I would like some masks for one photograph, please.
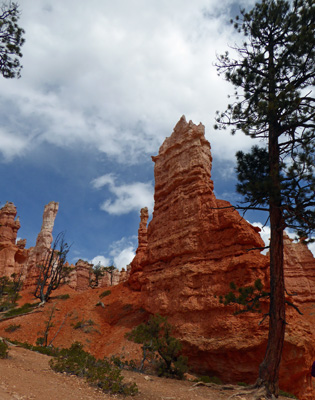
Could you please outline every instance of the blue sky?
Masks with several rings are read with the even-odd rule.
[[[33,246],[41,226],[44,206],[51,201],[59,201],[59,210],[55,223],[54,234],[65,230],[67,240],[72,246],[68,261],[73,262],[80,258],[96,262],[100,260],[109,265],[113,263],[120,268],[131,261],[136,248],[140,208],[147,205],[152,212],[154,183],[152,155],[156,155],[166,136],[170,135],[181,115],[197,124],[202,121],[206,128],[206,136],[212,145],[213,165],[213,177],[216,196],[236,203],[234,168],[235,152],[240,149],[247,150],[255,143],[241,133],[233,137],[228,133],[213,130],[215,111],[225,109],[228,102],[227,96],[234,89],[218,76],[214,64],[217,53],[222,53],[237,40],[228,20],[240,6],[252,5],[253,1],[234,2],[229,0],[120,0],[66,0],[20,0],[21,18],[19,23],[26,31],[22,62],[22,78],[18,80],[6,80],[1,77],[0,112],[0,141],[1,205],[10,200],[16,205],[22,226],[17,236],[27,239],[27,247]],[[252,222],[264,222],[263,216],[249,213],[246,217]]]

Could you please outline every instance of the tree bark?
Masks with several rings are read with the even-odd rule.
[[[279,371],[285,332],[285,291],[284,280],[283,257],[283,235],[284,225],[281,206],[281,194],[279,164],[280,164],[279,152],[278,135],[276,129],[270,129],[269,136],[269,148],[270,186],[270,199],[269,203],[271,236],[270,243],[270,299],[269,322],[269,331],[267,348],[265,357],[259,369],[259,384],[265,386],[268,396],[274,395],[278,398],[279,388]]]

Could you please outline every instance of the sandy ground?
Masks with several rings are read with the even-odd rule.
[[[125,399],[125,397],[105,394],[96,389],[91,387],[82,379],[64,374],[55,373],[50,368],[48,364],[50,357],[15,346],[10,346],[8,359],[0,360],[0,400],[102,400],[107,400],[115,398]],[[254,398],[252,395],[243,394],[244,390],[239,387],[228,385],[213,385],[213,387],[197,386],[192,382],[186,381],[178,381],[150,376],[124,370],[125,382],[136,382],[139,392],[133,399],[138,400],[216,400],[224,399],[247,400]]]

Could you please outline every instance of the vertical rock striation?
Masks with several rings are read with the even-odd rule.
[[[53,239],[52,233],[54,225],[55,220],[58,212],[59,207],[59,203],[53,201],[44,206],[43,219],[41,229],[37,237],[35,248],[40,252],[42,248],[44,251],[50,249]]]
[[[19,274],[23,268],[25,262],[29,253],[25,249],[26,240],[21,240],[16,244],[17,237],[17,233],[20,227],[20,223],[19,218],[16,218],[17,212],[15,205],[8,201],[0,210],[0,276],[10,276],[14,273]]]
[[[152,219],[147,228],[147,241],[143,246],[139,234],[139,248],[131,266],[131,273],[128,283],[133,290],[140,290],[146,310],[152,313],[160,313],[168,316],[183,344],[191,365],[199,372],[219,376],[225,381],[241,381],[254,382],[257,377],[259,364],[263,360],[268,334],[268,319],[260,326],[261,315],[251,313],[234,316],[235,306],[224,307],[219,300],[219,295],[227,294],[230,290],[229,283],[233,281],[239,286],[252,285],[258,277],[268,289],[268,258],[257,249],[264,246],[258,229],[246,222],[228,202],[216,199],[211,178],[211,168],[212,160],[209,143],[205,138],[203,124],[196,125],[182,117],[175,127],[171,136],[166,139],[160,148],[158,156],[152,157],[155,164],[155,205]],[[304,399],[308,398],[303,385],[307,367],[314,354],[308,322],[301,320],[297,331],[295,311],[288,311],[288,320],[293,323],[288,325],[286,339],[286,351],[282,368],[281,386],[296,393],[303,391]],[[295,367],[288,371],[293,362]]]
[[[38,234],[35,247],[31,247],[29,250],[29,254],[26,265],[26,272],[25,276],[24,287],[28,288],[31,292],[35,287],[38,277],[39,272],[38,267],[45,259],[47,252],[51,251],[51,246],[53,239],[52,233],[56,216],[59,208],[59,203],[53,201],[45,205],[43,216],[43,220],[40,232]]]
[[[296,303],[315,302],[315,261],[313,255],[306,245],[302,242],[295,243],[288,235],[284,234],[284,253],[285,275],[286,288],[293,294],[292,298]]]

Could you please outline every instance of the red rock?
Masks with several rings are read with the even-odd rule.
[[[122,283],[128,281],[130,274],[131,270],[131,266],[130,264],[126,266],[126,270],[125,268],[122,268],[121,272],[120,270],[119,283]]]
[[[129,271],[124,270],[120,271],[116,269],[112,271],[112,273],[108,271],[104,271],[104,274],[98,278],[98,284],[96,284],[96,278],[93,272],[93,265],[87,261],[82,260],[78,260],[75,266],[70,266],[72,267],[72,271],[69,278],[68,283],[69,286],[77,291],[83,291],[87,290],[91,288],[97,288],[115,286],[120,283],[124,282],[128,279],[129,275]]]
[[[315,298],[315,274],[314,269],[315,263],[314,256],[308,248],[307,245],[302,242],[293,242],[286,233],[284,236],[284,253],[286,289],[293,295],[292,298],[295,302],[301,303],[311,301],[309,302],[314,302]]]
[[[53,201],[45,205],[43,216],[43,220],[40,232],[38,234],[35,247],[30,247],[28,257],[26,264],[26,270],[24,282],[24,287],[29,289],[31,291],[35,289],[36,283],[38,278],[39,272],[38,266],[43,263],[47,255],[47,252],[51,252],[51,246],[53,239],[52,233],[56,216],[59,208],[59,203]]]
[[[0,243],[6,242],[10,242],[11,244],[15,245],[17,236],[17,231],[19,230],[20,226],[19,218],[16,218],[17,213],[16,208],[13,203],[7,202],[0,210]]]
[[[59,203],[53,201],[45,205],[44,209],[42,226],[40,231],[37,237],[35,248],[39,251],[43,250],[44,251],[51,248],[51,246],[53,239],[52,233],[54,225],[55,220],[58,212],[59,207]]]
[[[265,246],[256,229],[244,220],[229,202],[216,199],[211,179],[211,165],[212,161],[209,142],[205,139],[203,125],[195,125],[182,117],[171,136],[161,146],[158,156],[152,158],[155,163],[155,205],[152,219],[147,228],[147,243],[140,246],[134,259],[128,285],[135,290],[140,290],[145,309],[151,313],[160,313],[168,316],[184,346],[185,352],[193,368],[201,373],[220,376],[224,381],[236,382],[241,381],[254,382],[257,378],[259,365],[264,357],[268,332],[268,319],[260,326],[261,315],[250,313],[234,316],[235,307],[226,307],[220,304],[218,296],[230,292],[229,284],[232,280],[239,286],[252,285],[258,277],[268,288],[268,258],[256,250],[251,249]],[[292,308],[287,314],[288,322],[280,383],[282,389],[301,395],[306,399],[310,398],[305,381],[306,373],[314,353],[312,336],[309,322],[301,319]]]
[[[148,258],[147,250],[147,246],[148,242],[147,237],[147,223],[149,215],[148,214],[148,208],[146,207],[141,209],[140,214],[140,222],[138,232],[138,246],[135,257],[130,265],[130,274],[128,278],[128,282],[131,287],[135,290],[140,290],[141,287],[140,282],[140,276],[142,275],[143,263],[147,263],[147,256]]]
[[[90,288],[90,269],[91,269],[93,265],[88,263],[87,261],[82,260],[78,260],[75,266],[76,284],[74,288],[78,291],[84,291]]]
[[[0,210],[0,276],[6,276],[10,277],[13,273],[19,274],[23,269],[28,253],[24,248],[26,243],[25,239],[22,241],[20,240],[16,245],[17,233],[20,227],[20,223],[19,218],[16,218],[17,213],[16,208],[13,203],[7,202]]]

